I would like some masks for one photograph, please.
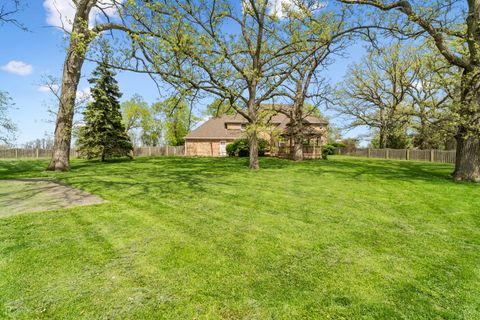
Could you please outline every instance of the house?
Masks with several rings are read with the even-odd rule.
[[[211,118],[196,129],[190,132],[185,138],[185,154],[188,156],[226,156],[226,145],[238,139],[246,138],[246,130],[248,122],[242,115],[238,114],[232,116],[224,115],[220,117]],[[277,114],[271,118],[270,125],[267,130],[259,134],[259,137],[265,139],[271,143],[273,153],[279,150],[283,150],[293,145],[289,130],[290,118],[283,114]],[[307,116],[304,120],[305,133],[306,139],[304,143],[314,147],[323,145],[327,143],[328,127],[328,121],[314,116]]]

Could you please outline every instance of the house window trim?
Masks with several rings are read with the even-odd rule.
[[[227,156],[226,148],[227,144],[227,141],[225,140],[220,140],[219,143],[219,155],[222,156]],[[225,150],[224,155],[222,152],[222,145],[224,145]]]

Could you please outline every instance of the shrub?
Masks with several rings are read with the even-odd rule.
[[[242,140],[237,140],[237,145],[236,149],[237,151],[237,155],[240,157],[248,157],[249,155],[249,151],[248,140],[244,139],[240,139]]]
[[[258,152],[259,156],[265,156],[265,153],[268,148],[269,148],[269,144],[267,140],[263,139],[259,139],[258,142]]]
[[[335,149],[338,148],[342,148],[346,147],[346,145],[342,143],[330,143],[332,144],[327,144],[323,146],[322,147],[322,158],[326,160],[328,156],[328,155],[332,155],[335,153]]]
[[[230,156],[232,157],[235,156],[236,150],[236,145],[235,143],[231,143],[226,146],[226,151],[229,157]]]
[[[232,143],[227,145],[227,149],[226,150],[228,155],[231,156],[235,156],[244,157],[249,155],[248,141],[245,139],[239,139],[237,140],[236,140]]]
[[[347,145],[343,143],[337,142],[333,143],[330,144],[336,148],[345,148]]]
[[[322,159],[327,160],[328,156],[329,155],[333,155],[335,150],[335,146],[331,145],[332,144],[328,144],[323,146],[322,147]]]
[[[249,149],[248,140],[246,139],[240,139],[236,140],[232,143],[227,145],[226,150],[228,155],[231,156],[248,157],[250,152]],[[264,156],[265,152],[268,147],[268,143],[267,141],[263,139],[259,139],[258,142],[258,152],[259,156]]]

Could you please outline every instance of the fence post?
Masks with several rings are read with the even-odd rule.
[[[385,159],[389,159],[389,148],[386,148],[385,151]]]
[[[15,159],[18,159],[18,149],[15,148]]]
[[[410,149],[406,149],[406,160],[410,160]]]
[[[435,159],[434,154],[435,156],[434,151],[432,148],[430,151],[430,161],[433,162],[434,162]]]
[[[169,147],[167,144],[166,149],[166,156],[170,155],[169,154]]]
[[[38,160],[39,156],[39,150],[40,149],[36,148],[36,157]]]
[[[367,157],[370,158],[371,156],[371,148],[367,148]]]
[[[149,145],[148,150],[148,154],[150,158],[152,155],[152,149]]]

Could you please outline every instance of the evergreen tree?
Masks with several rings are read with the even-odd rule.
[[[79,130],[78,145],[80,153],[88,159],[99,158],[103,161],[110,157],[129,156],[133,148],[122,121],[119,99],[122,95],[119,89],[118,84],[114,77],[115,73],[108,68],[108,59],[106,55],[93,73],[93,78],[88,80],[93,86],[92,93],[93,102],[89,103],[84,113],[84,119],[85,125]]]

